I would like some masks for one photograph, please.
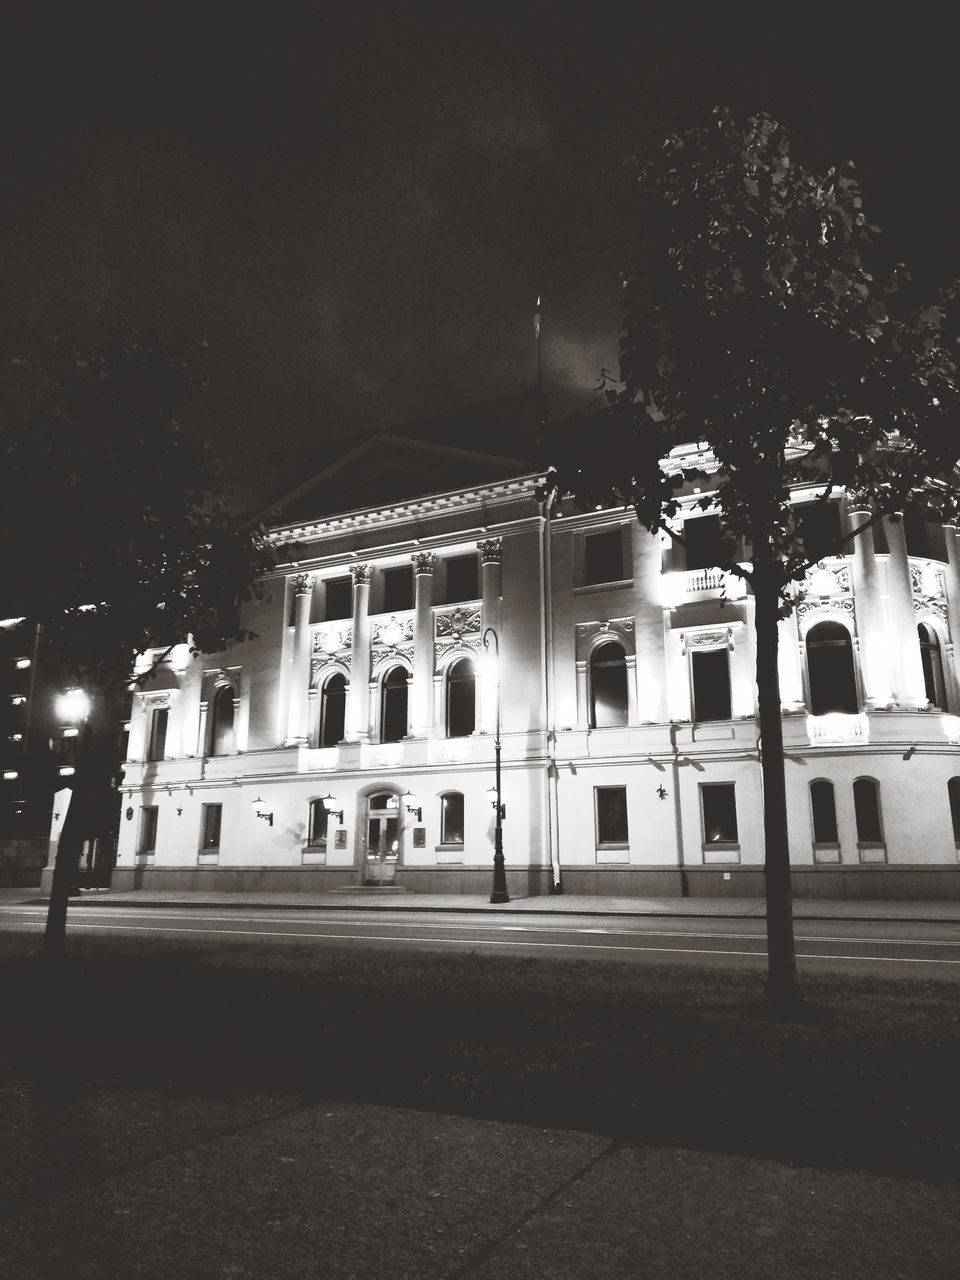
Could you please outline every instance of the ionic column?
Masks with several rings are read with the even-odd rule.
[[[501,632],[501,539],[494,538],[478,541],[478,548],[481,559],[482,591],[481,616],[481,633],[485,634],[487,627],[494,627],[500,648],[500,664],[502,660],[503,638]],[[496,728],[496,701],[495,674],[497,661],[495,647],[481,651],[481,657],[490,659],[483,662],[481,685],[482,689],[481,722],[483,732],[493,734]],[[503,670],[499,672],[502,691],[503,683]]]
[[[310,617],[313,582],[310,574],[298,574],[291,580],[295,596],[294,644],[289,686],[289,702],[286,745],[307,743],[307,698],[309,682],[310,638]]]
[[[351,673],[347,699],[345,740],[352,742],[368,741],[369,735],[369,678],[370,674],[369,565],[358,564],[351,567],[353,582],[353,616],[351,658]]]
[[[415,578],[415,594],[414,641],[411,722],[413,737],[429,737],[434,724],[433,707],[434,644],[432,606],[433,592],[433,575],[437,556],[431,552],[419,552],[412,555]]]
[[[884,707],[892,701],[891,671],[879,571],[875,555],[872,529],[863,529],[853,540],[854,555],[852,572],[864,694],[868,708]],[[847,513],[853,529],[860,529],[870,520],[872,512],[865,508],[854,508]]]
[[[913,595],[903,522],[894,522],[886,516],[884,522],[887,534],[889,550],[888,565],[888,613],[890,625],[894,700],[903,707],[925,707],[927,700],[913,599]]]

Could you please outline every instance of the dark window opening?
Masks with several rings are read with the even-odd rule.
[[[811,802],[815,843],[838,843],[838,834],[833,784],[827,780],[817,780],[810,784]]]
[[[464,840],[464,799],[463,794],[452,792],[441,796],[441,843],[449,845],[462,845]]]
[[[450,738],[468,736],[474,732],[476,711],[475,676],[473,665],[469,659],[462,659],[451,666],[447,679],[447,733]]]
[[[346,576],[328,580],[325,585],[324,621],[347,619],[352,617],[352,580],[351,576]]]
[[[446,575],[446,603],[454,603],[476,599],[479,594],[478,584],[477,558],[476,553],[468,555],[448,558],[445,563]]]
[[[621,726],[628,724],[628,679],[624,649],[617,643],[609,643],[601,646],[594,651],[590,661],[590,691],[591,695],[590,724],[592,728]]]
[[[381,717],[381,743],[401,741],[407,734],[407,714],[408,680],[406,669],[395,666],[384,678],[382,688]]]
[[[691,657],[693,693],[693,718],[695,722],[702,722],[731,719],[732,713],[729,662],[729,653],[726,648],[694,650]]]
[[[940,643],[938,635],[934,628],[921,623],[917,627],[926,697],[933,706],[942,710],[946,709],[945,687]]]
[[[839,554],[840,548],[839,544],[843,535],[840,508],[837,502],[824,502],[800,507],[795,510],[794,516],[797,533],[802,540],[806,554],[811,561],[818,561],[831,554]]]
[[[202,809],[201,847],[204,850],[219,848],[220,843],[222,804],[203,804]]]
[[[735,795],[735,783],[718,783],[716,784],[702,784],[700,788],[702,811],[704,843],[736,843],[738,839],[738,828]]]
[[[138,853],[155,852],[158,822],[158,808],[154,806],[145,806],[141,808],[140,837],[138,847]]]
[[[874,780],[869,778],[856,779],[853,785],[857,835],[858,841],[866,843],[882,843],[883,839],[880,809],[879,784]]]
[[[960,845],[960,777],[955,776],[948,779],[948,793],[953,831],[955,843]]]
[[[841,623],[825,622],[813,627],[808,634],[806,642],[808,673],[812,714],[819,715],[835,712],[854,714],[859,710],[851,640],[848,630]]]
[[[231,754],[235,748],[234,720],[235,716],[234,691],[232,686],[226,685],[220,687],[215,693],[212,710],[211,755]]]
[[[147,760],[152,762],[164,760],[165,747],[168,719],[168,708],[153,708],[150,714],[149,733]]]
[[[413,606],[413,573],[412,566],[386,569],[383,573],[383,612],[396,612],[410,610]]]
[[[324,683],[321,699],[318,745],[322,748],[335,746],[343,739],[345,723],[346,689],[346,681],[342,674],[335,674]]]
[[[621,527],[615,529],[586,535],[584,539],[584,583],[588,585],[622,581],[624,577],[623,550],[623,538]]]
[[[315,799],[310,802],[309,809],[308,834],[308,845],[325,849],[327,840],[327,829],[328,815],[322,799]]]
[[[722,546],[722,534],[719,516],[715,515],[704,516],[689,518],[684,521],[681,533],[686,549],[686,566],[688,570],[708,568],[724,562],[727,557],[726,548]]]
[[[626,794],[626,787],[597,787],[595,793],[597,846],[617,844],[628,844],[628,828]]]

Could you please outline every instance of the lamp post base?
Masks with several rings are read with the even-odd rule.
[[[493,885],[490,900],[493,904],[505,903],[510,901],[506,886],[505,867],[502,846],[502,833],[499,827],[495,830],[495,847],[493,877]]]

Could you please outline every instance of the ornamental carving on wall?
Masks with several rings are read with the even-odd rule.
[[[351,663],[351,655],[348,653],[339,655],[323,654],[311,658],[310,665],[309,688],[316,688],[322,680],[326,667],[335,661],[338,666],[344,666],[349,670]]]
[[[435,643],[434,647],[435,667],[439,667],[445,656],[454,648],[479,652],[481,645],[481,610],[474,607],[458,607],[444,613],[438,613],[435,618]]]
[[[808,571],[803,585],[810,594],[819,597],[831,597],[835,595],[847,594],[851,593],[851,575],[849,566],[828,567],[822,563],[815,566]]]
[[[313,580],[311,575],[306,573],[303,573],[292,576],[291,583],[295,593],[300,594],[309,593],[312,589],[312,584]]]
[[[351,648],[352,642],[352,623],[328,625],[315,630],[312,643],[312,652],[317,655],[323,655],[327,658]]]
[[[478,541],[478,549],[480,553],[481,560],[481,564],[492,563],[500,564],[502,542],[500,538],[493,538]]]
[[[939,600],[945,598],[945,588],[943,571],[931,564],[920,566],[911,564],[909,568],[912,589],[914,596],[926,600]]]
[[[631,655],[635,654],[635,644],[634,640],[635,622],[634,618],[624,618],[577,624],[575,629],[578,655],[585,657],[588,650],[592,648],[595,641],[609,640],[619,642],[623,647],[626,654]]]
[[[413,553],[411,557],[415,574],[429,574],[434,572],[437,557],[435,553],[428,551]]]
[[[402,656],[411,662],[414,650],[413,639],[414,618],[413,614],[403,616],[390,615],[389,619],[374,621],[372,631],[371,654],[372,665],[375,667],[387,657]]]
[[[946,625],[947,621],[947,612],[944,602],[940,600],[915,598],[913,603],[915,614],[919,620],[925,615],[933,615]]]
[[[370,566],[364,563],[352,565],[350,571],[355,585],[369,583],[370,577]]]
[[[838,597],[829,599],[803,600],[796,606],[797,621],[802,624],[813,615],[819,615],[822,620],[829,620],[831,615],[838,615],[846,620],[855,632],[856,618],[853,597]]]
[[[732,628],[726,628],[683,632],[681,640],[682,652],[686,653],[690,648],[723,648],[734,649]]]

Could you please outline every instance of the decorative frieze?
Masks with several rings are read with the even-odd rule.
[[[437,556],[434,552],[426,551],[420,551],[412,554],[411,558],[414,568],[415,575],[426,574],[432,574],[435,568]]]
[[[856,613],[852,596],[841,596],[832,598],[819,598],[815,600],[802,600],[796,607],[796,615],[800,624],[804,623],[813,615],[820,615],[823,620],[829,620],[831,614],[843,616],[854,630],[856,626]]]
[[[500,564],[501,558],[502,539],[498,538],[478,540],[478,548],[481,560],[481,564],[492,563]]]
[[[435,613],[435,661],[439,663],[450,650],[458,647],[478,651],[481,646],[481,609],[474,607],[457,606],[449,610]]]
[[[353,628],[351,623],[345,622],[338,622],[318,627],[314,632],[312,644],[312,653],[331,656],[343,650],[349,650],[352,643]]]
[[[685,655],[691,648],[727,648],[732,652],[734,648],[734,627],[728,626],[721,628],[686,630],[681,634],[681,652]]]
[[[594,641],[605,638],[620,643],[623,647],[626,654],[631,655],[635,654],[635,618],[622,618],[577,624],[575,630],[578,657],[585,658],[587,654],[594,646]]]
[[[371,652],[374,667],[386,657],[400,655],[411,661],[414,650],[414,613],[411,612],[373,620],[372,625]]]
[[[850,594],[852,590],[850,567],[846,563],[833,566],[820,562],[808,571],[803,587],[809,593],[818,597],[830,597]]]

